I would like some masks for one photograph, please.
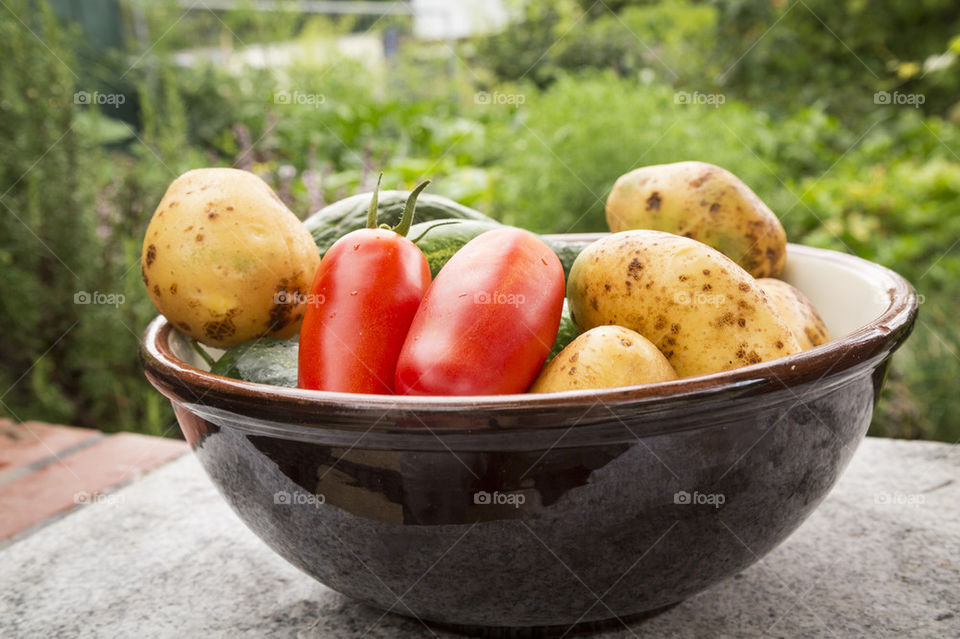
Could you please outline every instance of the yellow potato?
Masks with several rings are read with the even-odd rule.
[[[545,366],[529,391],[535,393],[627,386],[677,379],[677,375],[671,365],[659,350],[643,336],[631,330],[618,326],[598,326],[578,336]]]
[[[757,283],[767,296],[769,301],[778,312],[783,320],[791,329],[803,350],[806,350],[830,341],[829,333],[822,319],[813,305],[802,292],[789,284],[780,280],[769,278],[760,278]]]
[[[680,377],[712,373],[770,360],[801,351],[797,340],[750,275],[721,253],[697,241],[658,231],[637,230],[612,234],[588,246],[574,261],[568,281],[567,295],[572,316],[579,327],[586,330],[603,325],[620,325],[638,332],[652,342],[666,357]]]
[[[235,169],[213,168],[189,171],[175,180],[169,187],[156,210],[145,234],[141,262],[143,279],[155,307],[182,332],[206,344],[224,348],[259,336],[288,337],[296,334],[304,312],[307,295],[321,258],[309,232],[262,179],[251,173]]]
[[[635,229],[659,230],[698,240],[726,254],[754,277],[775,277],[781,273],[786,261],[786,234],[777,217],[739,178],[722,168],[711,164],[693,161],[643,167],[621,176],[616,182],[606,202],[606,217],[611,232]]]

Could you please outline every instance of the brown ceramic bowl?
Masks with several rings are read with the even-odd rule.
[[[148,326],[141,354],[148,379],[172,402],[184,433],[211,478],[241,519],[281,556],[331,588],[385,610],[439,623],[487,627],[554,627],[623,619],[675,603],[732,575],[758,560],[795,530],[829,492],[866,433],[890,357],[909,335],[917,312],[917,296],[904,278],[876,264],[835,252],[791,245],[785,279],[802,289],[819,309],[835,339],[829,344],[792,356],[723,373],[638,387],[532,395],[469,397],[391,397],[298,390],[243,382],[207,373],[182,337],[161,317]]]

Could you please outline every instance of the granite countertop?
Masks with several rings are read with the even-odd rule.
[[[221,499],[193,456],[184,456],[118,491],[103,495],[0,551],[0,637],[50,636],[225,637],[250,636],[319,638],[460,636],[356,603],[312,580],[282,560],[250,533]],[[956,637],[960,629],[960,447],[944,444],[867,438],[831,495],[794,535],[758,563],[725,582],[651,619],[591,637]]]

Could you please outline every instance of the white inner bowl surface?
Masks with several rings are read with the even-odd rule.
[[[882,289],[863,272],[850,265],[794,252],[788,255],[787,264],[780,278],[803,292],[818,311],[827,327],[833,340],[844,337],[881,316],[890,304],[890,297],[887,291]]]

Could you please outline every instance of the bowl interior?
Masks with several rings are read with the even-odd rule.
[[[891,304],[890,292],[877,281],[876,273],[857,267],[856,263],[832,259],[825,259],[813,253],[793,251],[788,254],[787,264],[781,278],[805,294],[820,314],[834,340],[845,337],[881,316]]]

